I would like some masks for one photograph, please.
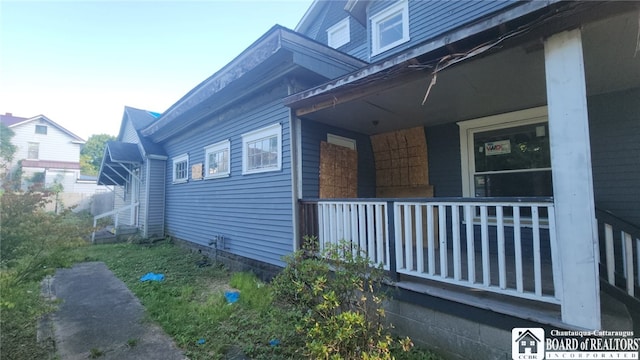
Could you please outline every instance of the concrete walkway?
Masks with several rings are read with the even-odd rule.
[[[59,269],[53,278],[43,283],[43,294],[53,299],[60,299],[58,309],[50,318],[58,356],[62,360],[89,359],[92,355],[99,359],[140,359],[179,360],[187,359],[160,327],[145,320],[144,308],[123,282],[118,279],[102,262],[79,263],[69,269]]]

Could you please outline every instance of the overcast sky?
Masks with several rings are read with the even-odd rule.
[[[0,0],[0,114],[11,113],[15,116],[30,117],[42,114],[86,140],[90,135],[102,133],[117,135],[125,105],[162,113],[190,90],[225,65],[277,23],[293,30],[311,4],[311,0],[264,0],[242,1],[221,0],[191,1],[14,1]]]

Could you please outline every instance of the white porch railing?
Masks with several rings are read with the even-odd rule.
[[[638,296],[636,286],[640,287],[640,229],[606,211],[596,210],[597,217],[604,236],[600,241],[601,245],[601,251],[605,253],[604,264],[606,268],[606,279],[609,284],[616,286],[626,291],[629,296]],[[602,249],[604,245],[604,252]]]
[[[493,199],[468,199],[464,198],[444,199],[433,198],[403,201],[367,200],[363,199],[338,201],[320,200],[303,203],[303,215],[312,217],[316,215],[310,208],[317,204],[317,235],[321,245],[345,240],[356,244],[365,251],[372,261],[395,273],[544,302],[559,304],[561,299],[561,277],[555,233],[554,212],[553,202],[549,199],[516,199],[501,201]],[[315,229],[309,218],[303,220],[304,228]]]
[[[389,243],[387,203],[375,201],[360,202],[356,203],[340,201],[323,201],[318,203],[318,234],[321,251],[325,244],[336,244],[344,240],[351,242],[365,252],[371,261],[377,264],[382,264],[385,270],[389,270]]]
[[[96,231],[95,230],[97,226],[97,222],[99,219],[111,216],[114,216],[114,228],[117,231],[119,224],[119,217],[120,213],[126,211],[131,210],[133,211],[138,208],[139,204],[140,203],[136,203],[124,206],[102,214],[98,215],[94,217],[93,226],[94,230],[92,233],[92,243],[95,243],[95,235]]]

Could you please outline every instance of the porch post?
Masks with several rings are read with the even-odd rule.
[[[577,29],[556,34],[547,39],[544,44],[545,54],[546,84],[549,119],[549,125],[556,226],[563,289],[561,303],[562,321],[569,324],[590,329],[601,329],[601,324],[597,233],[597,225],[595,214],[585,78],[581,37],[581,31]]]

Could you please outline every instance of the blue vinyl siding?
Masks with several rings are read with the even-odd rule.
[[[284,265],[281,258],[293,250],[292,195],[290,148],[289,109],[278,99],[256,106],[231,118],[220,115],[225,121],[218,122],[219,118],[205,121],[187,133],[172,137],[164,146],[170,157],[167,162],[166,191],[166,227],[168,234],[177,238],[206,246],[218,235],[224,236],[224,250],[237,255],[280,266]],[[242,134],[271,125],[277,123],[282,124],[282,170],[242,176]],[[230,177],[195,181],[191,179],[191,166],[200,163],[204,164],[204,147],[226,139],[230,139],[231,171]],[[189,183],[172,184],[172,156],[189,153]],[[286,89],[282,88],[282,96],[286,95]]]
[[[482,17],[516,3],[517,0],[483,1],[437,1],[432,0],[424,1],[409,0],[409,30],[410,38],[408,42],[372,58],[371,62],[377,61],[384,58],[398,53],[420,43],[438,36],[479,19]],[[368,9],[368,18],[378,13],[387,7],[395,3],[395,1],[373,1]],[[371,32],[369,28],[368,46],[371,50]]]
[[[428,153],[429,175],[429,182],[434,188],[434,197],[457,197],[462,196],[462,190],[459,127],[454,123],[447,124],[429,127],[425,129]]]
[[[149,176],[146,180],[148,183],[148,194],[146,194],[146,200],[148,204],[148,209],[146,210],[145,229],[144,234],[148,237],[160,237],[164,236],[164,225],[165,183],[166,161],[153,159],[148,159],[145,166],[149,167],[148,172]]]
[[[327,140],[328,133],[349,138],[355,139],[358,153],[358,197],[363,198],[371,198],[376,196],[375,171],[375,166],[372,147],[369,136],[333,127],[313,121],[303,119],[301,128],[302,164],[302,194],[303,198],[317,198],[319,195],[319,173],[320,151],[320,142]]]
[[[591,148],[595,200],[597,206],[610,211],[628,221],[640,226],[640,87],[629,90],[589,97],[588,102],[589,107]]]

